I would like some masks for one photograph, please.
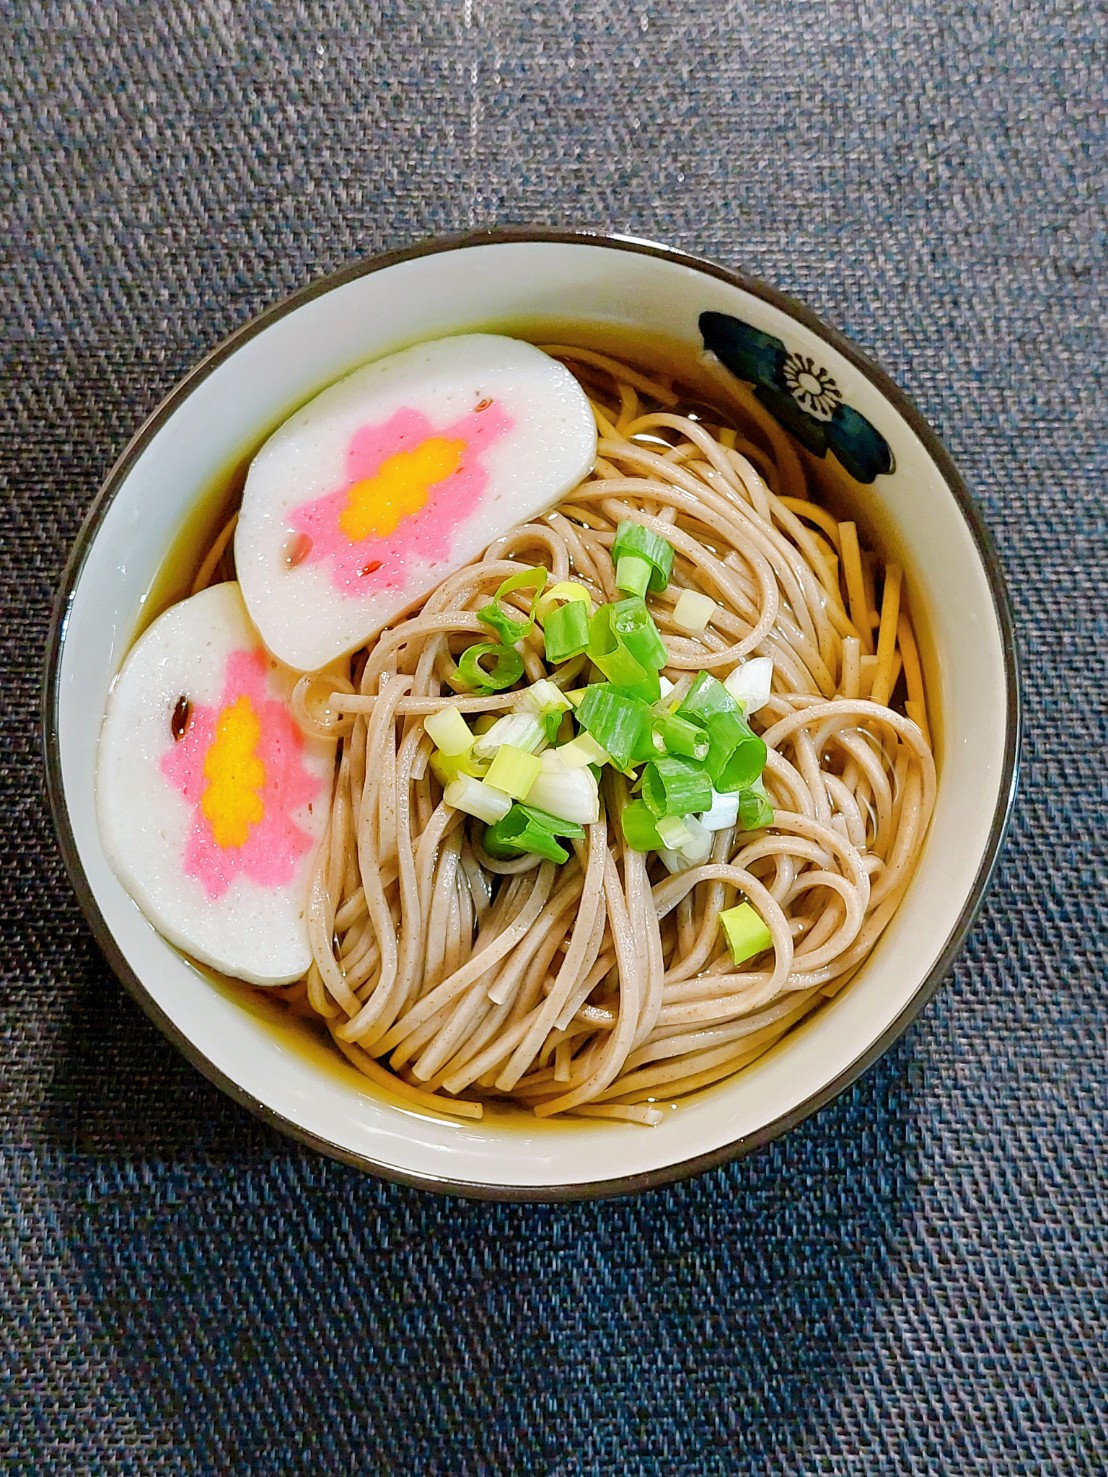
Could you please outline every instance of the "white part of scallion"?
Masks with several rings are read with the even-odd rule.
[[[612,762],[606,750],[586,731],[582,731],[572,740],[559,746],[555,752],[566,767],[572,769],[580,768],[590,765],[604,765]]]
[[[570,768],[561,760],[559,750],[548,750],[540,756],[540,772],[528,791],[527,804],[563,820],[574,822],[582,825],[595,823],[599,818],[599,793],[596,779],[587,767]]]
[[[491,825],[507,814],[511,807],[512,801],[508,795],[478,779],[463,775],[448,785],[444,792],[444,801],[449,805]]]
[[[450,757],[465,753],[473,743],[473,734],[458,708],[450,703],[438,711],[427,715],[424,720],[424,729],[440,751]]]
[[[693,839],[693,833],[682,818],[677,816],[664,816],[656,820],[655,826],[659,836],[667,848],[678,851]]]
[[[499,718],[488,730],[474,741],[473,752],[477,759],[491,760],[500,746],[505,744],[528,753],[537,753],[546,746],[546,732],[541,720],[534,713],[510,713]]]
[[[692,633],[701,632],[706,628],[717,608],[716,602],[703,593],[690,589],[683,589],[671,613],[674,623],[681,628]]]
[[[698,817],[700,823],[707,831],[712,832],[728,829],[736,824],[739,811],[739,797],[737,793],[727,793],[721,794],[712,789],[712,806]]]
[[[771,657],[758,657],[743,663],[734,669],[724,682],[725,688],[748,715],[758,711],[770,697],[773,673],[773,662]]]
[[[707,861],[712,849],[712,833],[694,816],[684,817],[685,824],[691,838],[680,847],[680,854],[687,865],[699,865]]]
[[[570,711],[573,705],[562,690],[553,682],[545,678],[537,681],[520,694],[520,706],[527,711],[540,714]]]

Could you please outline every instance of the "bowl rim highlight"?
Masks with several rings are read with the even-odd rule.
[[[310,283],[262,311],[217,344],[175,386],[139,427],[105,478],[76,536],[61,581],[50,622],[43,693],[42,726],[47,792],[65,866],[76,895],[98,945],[119,980],[162,1034],[213,1084],[271,1126],[307,1146],[357,1168],[409,1186],[472,1198],[512,1201],[571,1201],[629,1194],[685,1179],[761,1148],[831,1102],[875,1063],[897,1040],[936,991],[973,924],[993,878],[1014,805],[1021,745],[1022,709],[1018,658],[1011,607],[999,558],[981,512],[941,441],[905,393],[867,355],[803,304],[755,277],[666,245],[605,231],[521,226],[462,232],[429,238],[414,245],[359,259]],[[520,1186],[426,1176],[381,1163],[307,1129],[259,1099],[222,1071],[160,1007],[123,955],[96,902],[78,852],[62,778],[59,704],[61,665],[70,609],[87,556],[109,507],[150,441],[205,378],[253,337],[313,299],[354,280],[413,260],[475,247],[518,243],[578,245],[651,256],[718,280],[762,300],[810,330],[857,368],[916,434],[959,507],[986,578],[1002,651],[1006,699],[1003,766],[989,831],[970,891],[934,964],[891,1023],[835,1077],[757,1131],[710,1150],[654,1169],[606,1180],[545,1186]]]

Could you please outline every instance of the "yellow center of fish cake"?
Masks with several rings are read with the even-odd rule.
[[[374,476],[360,480],[350,487],[346,506],[339,519],[340,529],[352,543],[372,537],[382,539],[391,535],[403,519],[421,510],[425,506],[430,488],[457,471],[466,445],[465,441],[431,436],[412,451],[399,452],[385,459]]]
[[[256,752],[261,733],[259,719],[248,697],[243,695],[220,712],[215,737],[204,759],[203,774],[209,782],[201,799],[202,812],[211,826],[214,839],[220,847],[241,847],[246,843],[251,827],[263,820],[264,808],[261,796],[267,773]]]

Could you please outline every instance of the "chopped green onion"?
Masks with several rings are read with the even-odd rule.
[[[588,686],[565,690],[565,695],[573,707],[577,708],[580,704],[588,690]]]
[[[700,632],[706,628],[716,609],[716,602],[703,593],[689,589],[683,589],[673,609],[673,620],[676,625],[690,632]]]
[[[502,857],[525,854],[534,854],[558,863],[567,862],[569,854],[556,838],[561,835],[580,839],[585,834],[580,826],[572,826],[531,807],[513,804],[507,814],[486,830],[484,838],[485,849],[492,855]]]
[[[607,753],[616,767],[625,771],[630,765],[651,756],[652,750],[649,733],[649,707],[635,697],[617,691],[609,684],[594,684],[587,688],[576,714],[577,720]]]
[[[540,770],[526,793],[531,805],[565,821],[581,824],[592,824],[599,819],[599,791],[596,778],[588,767],[571,767],[564,764],[558,750],[547,750],[540,758]]]
[[[602,766],[611,762],[610,756],[588,732],[582,732],[569,742],[560,746],[556,751],[563,764],[570,768],[576,768],[597,765]]]
[[[511,800],[507,794],[479,779],[464,774],[447,786],[444,793],[444,801],[450,806],[491,824],[507,814],[511,806]]]
[[[473,745],[473,734],[458,708],[451,704],[434,713],[428,714],[424,720],[424,729],[438,749],[447,755],[458,755],[467,751]]]
[[[509,825],[511,818],[510,814],[501,821],[486,829],[483,841],[485,850],[490,856],[507,859],[527,854],[535,855],[559,864],[566,862],[569,856],[568,851],[549,833],[528,823],[521,822],[509,831],[502,829]]]
[[[621,814],[621,824],[625,840],[632,849],[644,852],[661,850],[664,844],[658,832],[654,816],[650,812],[643,801],[637,800],[626,805]]]
[[[588,591],[582,584],[571,581],[563,581],[555,584],[538,598],[535,605],[535,615],[539,622],[544,624],[550,612],[559,606],[568,603],[582,603],[591,614],[592,601]]]
[[[541,825],[552,834],[560,838],[584,840],[586,833],[583,825],[573,821],[550,813],[529,803],[519,805],[518,808],[523,811],[537,824]]]
[[[552,712],[560,713],[570,711],[573,705],[564,692],[553,682],[545,678],[537,681],[522,692],[520,700],[523,708],[541,715]]]
[[[572,720],[565,714],[554,712],[548,712],[542,715],[542,720],[548,745],[557,743],[560,738],[569,739],[573,733],[573,727]]]
[[[765,794],[757,788],[751,787],[740,792],[738,796],[738,812],[739,822],[743,831],[752,831],[761,829],[773,823],[774,813],[773,808]]]
[[[773,661],[771,657],[758,657],[737,666],[724,681],[725,688],[747,715],[759,710],[770,697],[773,673]]]
[[[660,752],[666,752],[702,761],[707,757],[710,744],[708,736],[699,726],[677,715],[656,707],[652,721],[654,746]]]
[[[642,601],[634,596],[632,600],[601,606],[592,617],[588,647],[590,659],[612,684],[648,702],[655,701],[661,696],[657,672],[669,657],[662,644],[660,660],[651,632],[660,645],[660,640]],[[637,611],[629,612],[620,609],[633,603],[640,607],[651,630],[646,629]],[[620,630],[617,620],[626,628]]]
[[[700,865],[708,860],[712,847],[712,835],[695,816],[689,815],[684,818],[684,823],[690,834],[690,839],[680,849],[680,854],[687,865]]]
[[[693,840],[693,833],[681,817],[674,815],[665,815],[656,818],[655,824],[658,835],[663,845],[669,849],[680,850]]]
[[[460,654],[457,665],[458,674],[463,682],[474,691],[487,693],[505,690],[519,680],[523,673],[524,665],[522,657],[510,646],[494,643],[476,643]],[[491,660],[491,668],[482,664]]]
[[[544,590],[549,573],[543,566],[530,566],[522,569],[502,582],[494,597],[499,600],[510,594],[521,590],[534,588],[535,593],[532,601],[533,605]]]
[[[538,597],[545,585],[548,571],[540,566],[526,568],[505,580],[497,590],[494,601],[484,606],[478,613],[478,620],[493,629],[505,644],[510,646],[530,633],[535,621],[535,605]],[[535,591],[526,617],[521,620],[518,612],[511,612],[501,605],[507,594],[532,587]]]
[[[736,794],[721,794],[713,790],[711,806],[699,816],[700,823],[710,832],[728,829],[734,826],[738,820],[740,809],[740,797]]]
[[[762,739],[752,732],[735,700],[722,683],[708,673],[701,673],[677,709],[677,713],[700,725],[707,731],[710,743],[705,763],[715,789],[721,792],[731,792],[746,788],[760,775],[766,759],[766,748]]]
[[[724,753],[722,746],[717,747],[711,727],[708,731],[713,740],[706,763],[714,788],[721,792],[732,792],[746,790],[761,774],[767,758],[766,745],[760,737],[748,731],[728,753]]]
[[[539,756],[524,751],[503,743],[498,749],[485,776],[487,783],[519,801],[525,798],[539,774],[541,765]]]
[[[737,906],[721,912],[720,919],[734,963],[738,965],[769,948],[773,942],[770,931],[759,914],[747,901]]]
[[[655,817],[677,816],[684,817],[706,809],[711,804],[712,786],[707,774],[697,765],[677,756],[664,756],[646,765],[642,777],[642,798]]]
[[[504,612],[497,603],[489,603],[478,611],[478,619],[485,625],[492,629],[505,645],[512,646],[528,634],[533,623],[525,619],[521,620]]]
[[[643,596],[649,591],[653,567],[648,560],[636,554],[627,553],[620,556],[615,563],[615,582],[618,589],[634,595]]]
[[[677,708],[678,713],[705,726],[708,718],[719,714],[738,715],[738,705],[722,683],[708,672],[701,672],[694,681],[691,688]]]
[[[543,627],[546,661],[552,665],[562,662],[588,649],[590,636],[588,606],[575,601],[555,608],[548,613]]]
[[[473,747],[474,756],[478,759],[492,760],[500,746],[505,745],[533,754],[539,751],[547,742],[545,729],[540,717],[530,713],[511,713],[498,718],[487,732],[475,740]]]
[[[461,755],[448,755],[440,750],[434,750],[430,756],[429,763],[432,771],[444,789],[456,780],[465,775],[480,777],[484,768],[475,761],[472,748]]]
[[[646,666],[659,670],[667,664],[669,654],[664,642],[642,598],[638,596],[632,596],[611,605],[611,626],[613,631],[637,660]]]
[[[509,812],[485,832],[484,847],[491,855],[503,857],[524,854],[535,854],[559,863],[567,861],[569,854],[567,849],[561,846],[556,838],[583,839],[585,834],[582,826],[531,806],[517,803],[512,805]]]
[[[661,536],[633,521],[625,520],[618,525],[611,552],[616,568],[616,586],[635,595],[644,596],[648,591],[658,593],[666,588],[672,569],[674,554],[673,547]],[[620,567],[625,557],[629,561],[623,567],[622,578]],[[643,583],[643,563],[647,566]]]

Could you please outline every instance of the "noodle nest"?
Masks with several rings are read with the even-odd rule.
[[[859,546],[856,529],[810,498],[805,467],[781,431],[751,401],[729,426],[717,410],[680,404],[673,388],[592,351],[553,345],[589,391],[600,437],[596,470],[545,519],[515,528],[352,660],[346,672],[306,675],[293,697],[301,726],[340,739],[329,829],[312,878],[309,919],[314,963],[304,981],[278,992],[293,1011],[324,1023],[339,1050],[368,1078],[412,1106],[475,1119],[494,1101],[516,1104],[541,1117],[563,1114],[655,1124],[674,1101],[740,1071],[848,982],[867,957],[902,900],[932,812],[936,783],[917,651],[897,565],[883,566]],[[666,674],[681,692],[702,669],[723,676],[750,656],[773,657],[774,693],[755,719],[770,750],[763,778],[774,821],[758,832],[717,831],[707,862],[670,876],[658,858],[626,847],[617,816],[630,797],[626,778],[605,768],[601,816],[562,867],[533,857],[497,861],[481,849],[482,826],[444,804],[421,719],[451,700],[468,716],[512,712],[519,694],[469,697],[450,688],[455,656],[483,632],[476,613],[521,563],[545,565],[553,581],[579,580],[598,603],[618,598],[610,549],[621,520],[643,523],[675,547],[672,583],[648,602],[670,653]],[[721,911],[747,899],[769,927],[772,949],[742,968],[733,964],[719,925]],[[709,628],[693,636],[672,620],[682,588],[704,592],[717,604]],[[225,576],[230,531],[225,528],[202,565],[197,586]],[[539,630],[521,642],[527,683],[547,675]],[[557,672],[564,688],[588,680],[584,656]]]

